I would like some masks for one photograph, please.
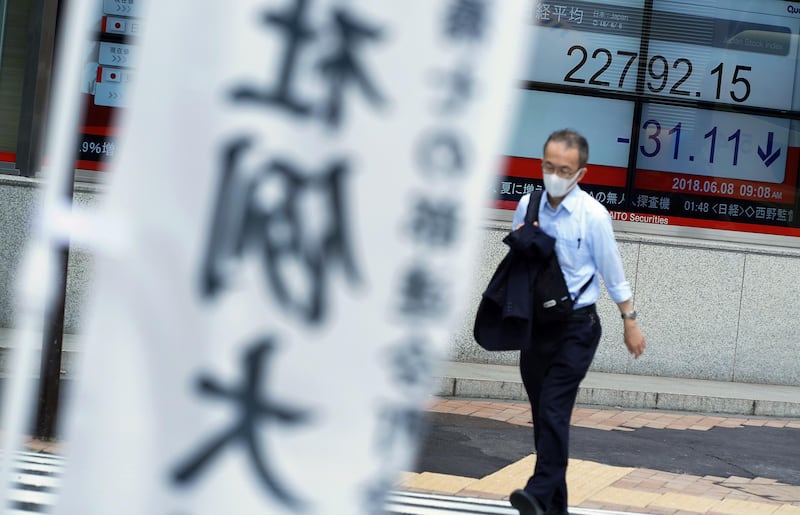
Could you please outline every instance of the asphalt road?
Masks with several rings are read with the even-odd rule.
[[[616,466],[647,468],[667,472],[703,476],[708,475],[724,477],[735,476],[746,478],[761,477],[800,487],[800,429],[745,426],[741,428],[715,428],[705,431],[642,428],[631,431],[609,431],[579,427],[571,427],[570,457]],[[416,470],[477,478],[483,477],[525,457],[533,451],[532,429],[492,420],[460,415],[430,413],[428,430],[421,451]]]

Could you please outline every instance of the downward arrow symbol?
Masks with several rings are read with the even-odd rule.
[[[768,167],[780,156],[781,152],[781,148],[779,148],[772,154],[773,147],[774,133],[769,131],[768,136],[767,147],[764,151],[759,144],[757,152],[759,156],[764,162],[766,167]]]

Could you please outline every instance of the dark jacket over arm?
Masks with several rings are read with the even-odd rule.
[[[531,296],[533,284],[542,261],[554,252],[555,240],[531,224],[526,224],[517,230],[510,232],[503,240],[509,247],[509,251],[498,266],[482,296],[476,317],[473,332],[475,339],[484,349],[492,351],[509,350],[519,350],[528,346],[531,337],[533,308]]]

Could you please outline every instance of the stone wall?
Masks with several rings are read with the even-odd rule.
[[[795,283],[800,274],[800,249],[716,242],[683,238],[617,233],[627,277],[632,285],[640,323],[648,342],[647,353],[637,361],[629,357],[622,341],[622,326],[616,306],[604,293],[598,305],[603,324],[603,337],[593,365],[593,371],[784,385],[800,385],[800,307]],[[30,233],[33,206],[39,195],[39,181],[6,176],[0,178],[0,204],[3,208],[0,226],[0,327],[12,327],[16,271]],[[472,340],[472,323],[481,292],[507,249],[501,241],[508,229],[508,223],[490,222],[484,228],[484,253],[477,265],[476,280],[463,323],[452,341],[451,356],[456,361],[501,364],[516,364],[516,353],[487,353]],[[65,330],[69,333],[79,332],[81,308],[91,282],[91,256],[80,249],[72,248],[70,256]],[[97,185],[82,184],[76,188],[75,204],[88,205],[99,199],[102,189]]]
[[[0,327],[13,327],[19,265],[27,249],[26,245],[31,234],[34,210],[40,197],[42,181],[11,176],[0,176],[0,204],[2,211],[0,218],[0,294]],[[67,306],[65,312],[65,332],[74,333],[79,331],[81,305],[82,305],[91,282],[91,256],[83,250],[73,246],[70,250],[67,283]],[[90,205],[97,201],[101,189],[100,185],[86,184],[78,184],[74,194],[75,205]]]
[[[795,283],[800,275],[800,251],[790,248],[732,244],[682,238],[649,236],[618,232],[617,236],[627,276],[632,286],[640,323],[647,340],[647,352],[637,360],[630,358],[623,343],[621,322],[617,308],[604,291],[598,307],[603,324],[603,337],[592,367],[594,371],[785,385],[800,385],[800,307]],[[501,240],[508,231],[509,223],[489,223],[485,231],[484,253],[476,274],[478,278],[462,328],[453,341],[451,353],[456,361],[502,364],[516,364],[517,356],[515,352],[489,353],[480,348],[471,337],[472,323],[482,290],[507,249]]]

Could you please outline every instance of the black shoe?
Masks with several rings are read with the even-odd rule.
[[[556,510],[551,509],[544,512],[544,515],[570,515],[568,511],[565,509],[560,511],[556,511]]]
[[[517,489],[511,493],[509,500],[512,506],[519,511],[520,515],[545,515],[545,511],[540,502],[532,495],[522,489]]]

